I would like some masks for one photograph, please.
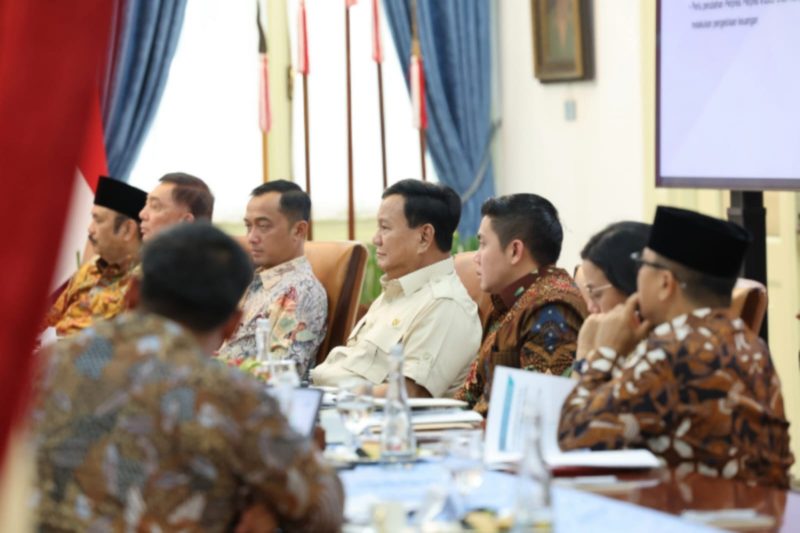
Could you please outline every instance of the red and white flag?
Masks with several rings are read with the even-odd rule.
[[[307,30],[306,13],[305,0],[301,0],[298,15],[298,42],[297,51],[298,55],[297,60],[297,72],[303,75],[309,75],[309,64],[307,38]]]
[[[257,0],[257,24],[259,35],[259,42],[258,46],[259,56],[259,124],[260,128],[264,134],[268,133],[271,129],[272,121],[270,101],[268,57],[267,30],[268,18],[266,0]]]
[[[380,0],[372,0],[372,30],[373,60],[379,63],[383,63],[383,54],[380,33]]]
[[[60,249],[52,282],[51,289],[57,289],[74,274],[79,264],[85,262],[91,253],[91,249],[87,244],[87,229],[90,223],[95,190],[100,176],[108,174],[104,135],[100,105],[99,89],[93,94],[87,118],[86,131],[75,174],[66,223],[63,230]]]
[[[0,197],[0,224],[5,230],[0,245],[0,308],[5,311],[0,326],[0,470],[3,466],[7,439],[18,422],[21,428],[29,417],[24,408],[31,397],[28,391],[36,360],[31,354],[44,312],[60,243],[61,230],[66,219],[76,164],[81,165],[81,148],[86,146],[88,119],[98,90],[97,75],[104,67],[108,52],[108,37],[113,5],[107,0],[77,0],[70,2],[0,2],[0,81],[0,174],[3,178],[3,193]],[[81,233],[86,238],[85,225]]]
[[[427,118],[425,94],[425,81],[423,63],[422,57],[415,54],[411,56],[410,69],[410,79],[411,95],[413,111],[413,124],[416,129],[422,130],[427,128]]]
[[[345,0],[346,4],[346,7],[349,8],[357,4],[358,0]]]

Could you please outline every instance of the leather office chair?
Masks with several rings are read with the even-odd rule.
[[[306,255],[316,276],[324,287],[328,296],[328,309],[327,332],[317,354],[316,363],[321,363],[333,347],[345,344],[347,339],[355,324],[365,272],[368,252],[363,243],[352,241],[310,241],[305,244]]]
[[[480,285],[480,280],[477,274],[474,258],[476,252],[472,251],[456,253],[454,257],[455,269],[457,274],[467,290],[468,293],[478,306],[479,313],[482,325],[485,321],[485,317],[491,312],[491,300],[489,294],[481,290]]]
[[[740,317],[753,332],[759,333],[767,308],[768,299],[766,287],[761,283],[754,280],[743,278],[739,278],[733,290],[731,306],[730,308],[734,315]]]

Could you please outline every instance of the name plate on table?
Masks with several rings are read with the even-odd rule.
[[[585,470],[606,470],[659,468],[661,464],[657,457],[647,450],[638,449],[605,451],[593,451],[581,450],[562,452],[558,445],[557,433],[562,405],[574,387],[576,382],[567,378],[499,366],[495,370],[486,427],[485,463],[498,465],[517,461],[522,457],[526,417],[537,410],[541,419],[541,445],[545,461],[555,473],[578,472]]]

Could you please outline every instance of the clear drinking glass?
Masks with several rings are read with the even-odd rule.
[[[544,431],[542,414],[538,406],[542,404],[541,393],[535,406],[524,414],[523,453],[518,465],[516,499],[513,531],[552,531],[554,519],[551,494],[551,475],[548,467],[544,459],[543,444]]]
[[[451,473],[453,482],[458,492],[464,497],[481,486],[483,479],[484,466],[483,461],[483,432],[479,430],[468,430],[451,433],[447,440],[447,455],[446,463]]]
[[[289,359],[283,359],[264,363],[264,367],[268,369],[268,384],[271,388],[271,392],[278,402],[282,413],[288,418],[290,416],[292,407],[291,403],[294,393],[294,389],[300,385],[300,379],[296,369],[296,361]]]
[[[374,409],[373,386],[371,382],[363,379],[351,379],[343,382],[339,388],[336,399],[337,409],[350,436],[347,446],[352,455],[357,457],[357,451],[360,447],[360,436],[367,429],[370,416]]]

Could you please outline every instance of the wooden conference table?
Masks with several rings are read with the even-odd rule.
[[[710,511],[724,509],[754,509],[758,514],[772,517],[775,523],[774,527],[746,529],[747,531],[800,532],[800,493],[761,486],[750,486],[742,482],[708,477],[698,474],[691,474],[681,477],[677,476],[673,471],[666,470],[652,473],[620,475],[620,479],[651,479],[659,484],[639,487],[629,491],[605,494],[605,496],[674,515],[678,515],[687,510]]]

